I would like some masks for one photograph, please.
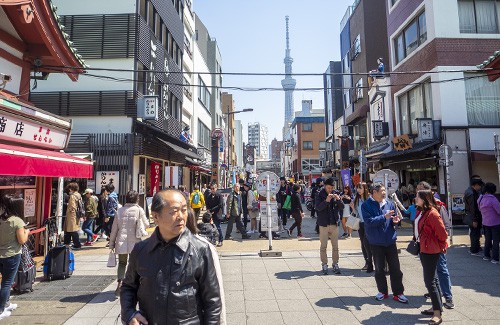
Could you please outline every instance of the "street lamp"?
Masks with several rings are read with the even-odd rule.
[[[229,133],[228,142],[228,163],[227,168],[228,172],[230,172],[231,158],[231,140],[232,128],[232,124],[229,128],[229,130],[228,135]],[[240,110],[229,112],[229,107],[230,109],[229,105],[227,108],[228,112],[222,114],[227,116],[227,122],[229,127],[229,116],[232,115],[239,113],[250,112],[254,111],[253,110],[253,108],[247,108]]]

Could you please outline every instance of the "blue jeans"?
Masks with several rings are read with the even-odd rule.
[[[7,258],[0,258],[0,273],[2,276],[1,286],[0,293],[0,312],[1,314],[4,310],[8,301],[9,301],[11,288],[16,276],[20,262],[21,258],[21,254],[20,254]]]
[[[88,218],[83,222],[82,227],[83,232],[87,235],[87,240],[88,242],[92,242],[93,240],[93,234],[94,236],[93,229],[94,219],[90,218]]]
[[[441,252],[437,265],[436,272],[439,280],[439,284],[441,289],[441,292],[445,298],[446,299],[452,299],[452,297],[451,286],[452,286],[448,269],[447,264],[446,254],[442,253]]]
[[[219,243],[222,243],[223,241],[223,236],[221,226],[221,220],[215,214],[213,217],[213,221],[216,226],[217,229],[219,234],[218,233],[219,238],[218,239]]]
[[[484,226],[485,239],[484,250],[484,256],[492,259],[498,261],[499,259],[499,253],[500,231],[500,224],[495,226]],[[491,255],[490,253],[491,250]]]

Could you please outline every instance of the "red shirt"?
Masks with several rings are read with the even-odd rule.
[[[436,209],[432,208],[431,209],[423,212],[423,215],[420,219],[418,225],[419,232],[420,250],[421,253],[432,254],[437,254],[443,252],[445,252],[448,246],[447,241],[447,233],[441,217],[439,213]]]

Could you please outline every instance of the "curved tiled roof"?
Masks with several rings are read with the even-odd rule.
[[[495,51],[493,55],[491,56],[486,60],[482,63],[478,65],[477,64],[477,68],[482,69],[484,69],[497,58],[500,57],[500,51]]]

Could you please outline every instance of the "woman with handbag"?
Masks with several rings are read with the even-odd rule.
[[[112,226],[110,237],[109,248],[111,249],[111,253],[118,254],[117,287],[114,295],[119,296],[122,279],[125,277],[125,272],[129,255],[132,251],[136,243],[141,242],[141,238],[147,235],[146,228],[149,228],[149,222],[143,209],[138,204],[139,197],[138,192],[132,190],[127,193],[126,198],[126,204],[117,210],[116,216]]]
[[[443,307],[438,279],[436,273],[437,264],[441,253],[446,252],[447,246],[447,232],[438,210],[438,207],[431,190],[419,190],[416,195],[416,206],[421,212],[415,221],[415,231],[414,240],[419,243],[420,251],[420,258],[423,270],[424,281],[432,302],[432,308],[421,312],[423,314],[433,316],[428,324],[438,324],[442,323],[442,309]]]
[[[360,219],[358,232],[361,243],[362,252],[365,260],[365,264],[362,269],[369,273],[374,272],[373,259],[368,241],[365,235],[365,229],[363,216],[361,207],[364,202],[370,197],[367,184],[364,182],[356,184],[356,195],[354,200],[351,204],[351,208],[356,217]]]
[[[350,204],[352,201],[352,191],[349,185],[345,185],[343,189],[343,192],[341,196],[342,202],[344,203],[344,207],[343,211],[342,220],[341,220],[344,233],[341,237],[341,238],[345,239],[346,238],[351,238],[352,233],[352,229],[348,227],[347,226],[346,224],[349,217],[351,213]]]
[[[17,305],[9,302],[11,288],[18,270],[22,254],[22,245],[27,241],[29,232],[25,227],[25,223],[20,217],[22,214],[24,202],[23,198],[16,198],[9,196],[4,196],[0,204],[0,272],[2,279],[0,293],[0,320],[11,316],[11,311],[17,308]]]

